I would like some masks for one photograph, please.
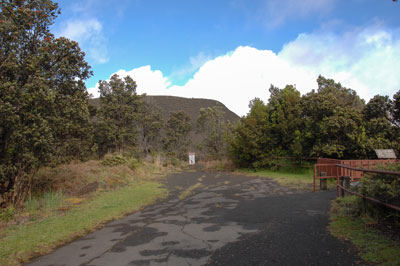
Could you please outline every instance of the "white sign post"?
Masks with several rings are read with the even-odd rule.
[[[194,165],[195,163],[195,153],[189,153],[189,165]]]

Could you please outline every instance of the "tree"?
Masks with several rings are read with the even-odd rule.
[[[400,127],[400,89],[398,92],[394,94],[393,98],[392,107],[392,113],[393,123],[398,127]]]
[[[269,134],[270,130],[269,114],[268,113],[266,104],[257,97],[249,103],[250,111],[246,116],[241,118],[239,122],[234,126],[230,138],[228,139],[229,147],[229,153],[236,165],[240,167],[262,167],[268,164],[268,159],[272,154],[271,144],[272,142]]]
[[[156,107],[149,104],[143,101],[140,105],[139,113],[140,115],[139,119],[137,123],[138,141],[142,151],[147,155],[152,151],[158,150],[160,148],[161,140],[161,130],[164,126],[164,122],[161,115],[161,111]]]
[[[386,149],[391,148],[398,149],[398,128],[394,127],[396,125],[394,112],[394,102],[392,102],[388,96],[375,95],[366,105],[363,110],[363,115],[365,131],[367,138],[366,145],[365,143],[368,158],[372,158],[377,155],[375,155],[374,149]]]
[[[110,81],[99,81],[100,103],[101,108],[98,110],[101,125],[100,127],[103,133],[108,133],[102,137],[114,142],[98,142],[99,149],[105,152],[116,149],[120,152],[125,148],[133,147],[137,145],[137,133],[135,125],[139,119],[140,96],[137,95],[136,90],[137,86],[135,81],[129,76],[122,79],[115,73],[110,79]],[[99,141],[101,138],[101,134],[99,131]],[[103,146],[107,145],[107,149]]]
[[[366,121],[377,118],[384,118],[389,121],[391,121],[392,106],[392,102],[388,96],[375,95],[365,106],[363,109],[363,114],[364,118]]]
[[[270,127],[270,134],[273,142],[274,152],[275,156],[293,156],[300,157],[302,154],[302,147],[301,140],[302,142],[300,131],[302,128],[302,116],[300,92],[292,85],[288,85],[282,90],[271,85],[270,90],[270,97],[267,106],[267,111],[269,115]]]
[[[351,158],[366,157],[366,152],[362,145],[365,140],[365,130],[362,125],[362,112],[364,105],[364,101],[359,98],[355,91],[341,86],[341,84],[329,79],[319,76],[317,80],[318,84],[318,92],[313,91],[307,94],[302,97],[302,111],[305,125],[303,131],[304,138],[303,147],[306,151],[303,153],[313,156],[318,156],[340,158]]]
[[[90,68],[84,59],[84,54],[80,49],[77,43],[64,38],[56,38],[49,32],[49,27],[54,21],[59,11],[57,4],[49,0],[36,1],[32,0],[13,1],[9,0],[1,0],[0,19],[0,158],[0,193],[2,198],[0,204],[10,203],[17,204],[22,203],[25,197],[30,191],[34,176],[40,166],[51,162],[56,163],[79,154],[87,132],[85,128],[88,124],[88,95],[83,81],[91,75]]]
[[[182,159],[186,156],[188,145],[189,145],[188,136],[192,128],[190,122],[190,118],[183,110],[178,112],[171,112],[168,120],[166,124],[166,136],[164,140],[164,146],[165,150],[172,154],[177,156],[177,157]]]
[[[224,136],[227,130],[227,125],[224,120],[224,116],[225,114],[223,110],[220,106],[213,106],[215,107],[201,108],[199,115],[197,119],[197,131],[201,133],[204,138],[201,144],[202,148],[203,148],[208,152],[211,157],[219,158],[225,153],[226,149],[225,141],[224,140]]]
[[[287,85],[283,90],[271,85],[269,89],[270,97],[267,104],[257,98],[250,102],[250,111],[248,115],[240,120],[240,122],[233,129],[231,140],[229,141],[230,147],[230,152],[235,162],[240,166],[249,167],[265,167],[271,164],[271,157],[278,156],[290,156],[301,157],[303,153],[302,141],[303,141],[302,129],[303,129],[301,102],[300,92],[293,86]]]

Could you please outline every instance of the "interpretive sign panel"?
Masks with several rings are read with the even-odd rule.
[[[379,159],[395,159],[397,158],[395,153],[393,149],[375,149],[376,154]]]
[[[189,153],[189,165],[194,165],[195,163],[195,153]]]

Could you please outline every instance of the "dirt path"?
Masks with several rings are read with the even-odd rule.
[[[350,246],[332,237],[327,231],[329,202],[335,196],[334,192],[312,193],[299,193],[280,186],[273,180],[242,176],[240,175],[197,172],[187,172],[171,175],[164,184],[171,190],[171,196],[166,200],[146,208],[123,219],[109,223],[105,227],[55,251],[51,254],[39,258],[29,265],[55,266],[84,265],[139,265],[169,265],[173,266],[188,265],[351,265],[360,265],[360,261]],[[179,199],[179,193],[192,186],[194,188],[191,195],[183,200]]]

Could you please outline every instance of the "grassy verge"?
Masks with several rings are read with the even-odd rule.
[[[346,197],[332,201],[331,216],[331,222],[329,228],[330,232],[335,236],[343,240],[349,241],[355,245],[359,252],[361,258],[372,265],[391,266],[400,265],[400,244],[384,235],[369,226],[369,221],[368,217],[361,217],[356,212],[356,199],[353,197]]]
[[[44,168],[39,171],[34,183],[33,196],[25,202],[23,208],[15,209],[11,207],[0,213],[0,265],[19,265],[38,255],[44,254],[59,246],[100,227],[108,221],[122,217],[127,214],[135,211],[167,195],[167,191],[160,186],[159,179],[169,172],[177,170],[175,166],[168,165],[164,166],[161,161],[149,162],[140,162],[131,158],[126,158],[120,155],[110,155],[102,161],[74,162],[52,168]]]
[[[99,227],[108,221],[119,218],[127,214],[140,209],[144,206],[153,202],[157,199],[166,195],[166,191],[160,187],[160,184],[155,182],[145,182],[141,183],[131,184],[117,189],[113,191],[103,192],[99,192],[90,200],[70,210],[64,214],[55,215],[33,223],[20,226],[13,226],[4,231],[0,241],[0,265],[18,265],[22,262],[26,262],[31,258],[38,255],[47,253],[58,246],[72,240],[77,237],[82,236]]]
[[[265,169],[255,170],[257,171],[246,169],[239,169],[238,172],[243,173],[254,176],[265,177],[270,178],[276,180],[279,184],[283,186],[287,186],[296,189],[304,189],[308,190],[312,189],[313,175],[313,169],[295,168],[283,168],[278,170]]]

